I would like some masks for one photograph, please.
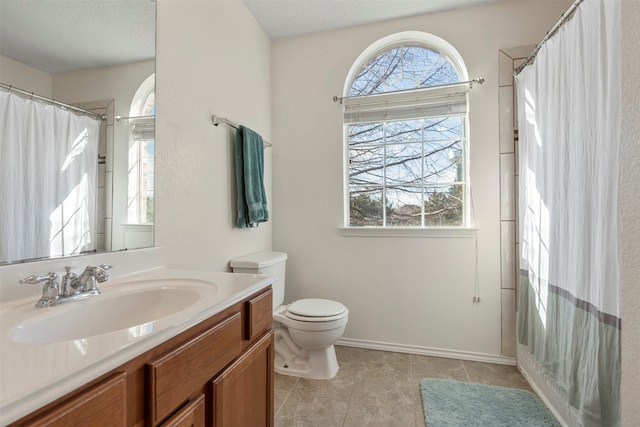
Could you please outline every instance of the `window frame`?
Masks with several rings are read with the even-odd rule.
[[[129,129],[128,168],[127,201],[126,210],[127,224],[153,225],[155,221],[154,205],[151,209],[151,213],[147,210],[145,192],[145,159],[153,158],[153,175],[155,175],[155,148],[153,156],[147,156],[144,150],[148,141],[153,141],[155,147],[155,72],[140,85],[133,98],[130,108]],[[150,192],[155,203],[155,189],[152,183]],[[145,137],[144,133],[152,133],[153,137]],[[137,130],[136,127],[143,127],[142,131]],[[148,215],[153,218],[149,221]]]
[[[470,187],[470,169],[469,160],[470,144],[468,94],[469,89],[457,90],[464,93],[465,110],[463,114],[448,114],[447,117],[462,117],[463,173],[464,199],[463,204],[462,221],[460,225],[439,226],[433,225],[424,225],[424,220],[421,220],[421,225],[409,226],[394,226],[383,223],[383,225],[351,226],[350,168],[349,159],[350,154],[349,133],[349,126],[356,123],[348,123],[343,116],[343,134],[344,164],[343,175],[344,195],[343,199],[344,207],[343,227],[340,227],[340,233],[344,236],[408,236],[412,237],[429,236],[449,236],[456,237],[470,235],[474,233],[476,229],[471,225],[473,219],[471,213],[472,202]],[[377,57],[387,51],[407,45],[423,47],[439,53],[447,59],[457,71],[459,82],[468,82],[468,75],[465,64],[457,50],[444,40],[434,35],[422,32],[412,31],[394,34],[381,39],[365,49],[352,65],[345,83],[343,94],[345,101],[353,99],[350,95],[353,84],[363,68]],[[417,88],[407,90],[383,92],[379,94],[363,95],[357,98],[364,99],[370,97],[402,99],[414,92],[422,93],[435,89]],[[419,120],[426,120],[437,117],[436,115],[424,115]],[[462,86],[462,83],[453,83],[447,86]],[[388,121],[412,120],[396,118]],[[386,123],[387,121],[375,121],[375,123]],[[386,183],[382,183],[381,188],[385,188]],[[442,92],[450,89],[443,87]],[[385,147],[384,141],[380,146]]]

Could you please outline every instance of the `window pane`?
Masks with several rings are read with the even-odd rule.
[[[402,226],[421,226],[422,220],[421,218],[422,214],[422,190],[420,186],[417,187],[399,187],[387,188],[386,193],[387,210],[386,221],[387,226],[401,227]]]
[[[369,123],[365,124],[350,125],[348,128],[348,141],[350,147],[361,145],[382,144],[384,141],[384,127],[383,123]]]
[[[448,117],[443,117],[424,119],[424,139],[429,141],[456,139],[461,139],[463,135],[463,117],[459,116],[452,116]]]
[[[438,55],[438,57],[434,58],[429,67],[425,69],[421,77],[420,87],[428,87],[459,82],[458,74],[452,63],[442,56]]]
[[[155,140],[147,140],[145,141],[141,141],[142,147],[142,189],[143,196],[140,222],[150,224],[154,222],[154,160]]]
[[[387,151],[386,156],[387,160],[386,167],[386,185],[413,184],[422,184],[422,143],[412,143],[410,144],[392,144],[387,146]]]
[[[379,186],[383,185],[384,169],[384,147],[380,145],[378,146],[365,146],[357,148],[351,148],[349,151],[349,183],[351,186],[358,185],[358,186],[372,184]]]
[[[401,46],[403,47],[392,48],[382,53],[367,63],[352,83],[349,95],[354,96],[381,93],[399,90],[427,87],[459,82],[458,72],[450,61],[439,53],[423,46]]]
[[[463,185],[451,185],[449,186],[433,186],[425,188],[425,226],[460,226],[463,222]]]
[[[440,56],[438,53],[430,49],[418,46],[406,46],[404,52],[404,59],[403,68],[405,77],[412,78],[418,82],[418,86],[423,79],[425,69],[430,69],[433,62],[437,60]]]
[[[422,120],[408,120],[402,121],[387,122],[385,131],[386,141],[387,143],[402,142],[417,142],[422,140]]]
[[[395,48],[384,52],[369,62],[359,74],[352,85],[350,93],[351,96],[385,92],[389,90],[388,86],[386,82],[401,77],[401,48]]]
[[[464,175],[463,170],[464,166],[462,154],[463,145],[462,141],[434,142],[425,143],[424,174],[425,183],[450,184],[457,182],[463,181]]]
[[[381,123],[350,125],[348,129],[349,135],[349,185],[360,185],[375,184],[379,186],[383,184],[384,162],[384,150],[383,146],[384,138],[384,125]]]
[[[350,226],[383,226],[383,205],[382,190],[379,188],[359,188],[350,188]]]

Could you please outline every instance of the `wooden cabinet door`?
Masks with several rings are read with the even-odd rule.
[[[162,424],[162,427],[204,427],[205,419],[205,413],[204,396],[202,394],[193,400]]]
[[[58,427],[75,427],[79,426],[88,427],[124,427],[126,423],[126,375],[122,372],[118,372],[74,397],[55,407],[47,414],[24,423],[19,422],[15,425]]]
[[[274,348],[273,331],[269,331],[215,378],[209,384],[209,392],[211,400],[209,408],[208,424],[217,427],[262,427],[273,427]]]

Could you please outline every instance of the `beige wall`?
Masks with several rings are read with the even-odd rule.
[[[536,44],[570,4],[566,2],[517,2],[489,5],[274,41],[273,53],[274,202],[278,215],[274,221],[274,249],[289,252],[286,300],[315,296],[340,300],[351,310],[345,338],[377,344],[387,343],[418,351],[443,349],[454,355],[501,357],[501,321],[498,66],[498,49]],[[340,105],[332,102],[333,95],[341,95],[349,69],[360,53],[377,40],[390,34],[409,30],[429,32],[446,40],[458,50],[466,63],[470,78],[484,77],[487,83],[473,89],[470,96],[470,172],[477,226],[478,280],[482,302],[473,304],[476,245],[475,238],[413,238],[343,237],[337,229],[343,224],[343,141]]]
[[[156,244],[167,247],[169,263],[176,267],[225,271],[230,258],[257,251],[271,249],[271,222],[261,224],[257,229],[238,229],[234,227],[235,192],[233,160],[233,142],[235,135],[227,126],[213,127],[211,120],[212,114],[226,117],[238,124],[249,126],[271,142],[271,90],[270,41],[242,1],[183,1],[159,0],[157,4],[157,55],[156,94],[157,98],[156,149]],[[272,216],[278,215],[271,202],[271,152],[281,148],[274,142],[274,148],[265,150],[265,173],[266,189]]]
[[[622,408],[623,426],[628,427],[637,426],[640,419],[640,352],[640,264],[638,260],[640,256],[640,203],[638,196],[640,192],[640,125],[638,121],[640,115],[640,91],[639,87],[640,77],[640,30],[638,26],[640,19],[640,2],[632,0],[624,0],[622,4],[622,89],[623,95],[621,129],[620,201],[621,267],[622,357]]]
[[[50,98],[52,95],[52,85],[53,77],[52,75],[19,62],[5,56],[0,55],[0,82],[6,84],[11,85],[17,88],[37,94],[41,96]]]
[[[352,309],[347,337],[490,354],[500,353],[499,208],[497,50],[503,48],[537,43],[566,8],[567,2],[503,4],[394,21],[375,25],[275,41],[270,59],[270,42],[241,2],[158,0],[158,157],[157,161],[158,243],[167,247],[169,262],[175,266],[224,270],[230,257],[271,247],[271,223],[252,230],[234,230],[231,155],[232,134],[211,126],[209,115],[216,113],[258,130],[275,145],[266,151],[268,183],[271,176],[271,154],[274,162],[274,188],[267,188],[274,216],[274,249],[289,251],[288,300],[302,296],[323,296],[340,300]],[[429,31],[446,39],[459,50],[466,62],[471,77],[484,76],[488,83],[472,91],[471,129],[473,141],[471,170],[478,220],[481,304],[472,306],[471,260],[474,252],[471,243],[452,239],[344,238],[336,232],[342,221],[342,137],[340,108],[330,98],[341,93],[346,75],[354,59],[370,44],[385,35],[404,30]],[[640,417],[640,366],[636,355],[640,354],[640,288],[637,284],[640,229],[638,221],[639,165],[638,76],[640,4],[631,0],[623,2],[623,89],[627,120],[623,120],[621,180],[623,363],[622,393],[624,426],[633,426]],[[0,56],[0,82],[21,85],[7,77],[15,65]],[[45,86],[23,87],[50,97]],[[41,264],[26,264],[28,274]],[[85,257],[73,259],[79,266]]]

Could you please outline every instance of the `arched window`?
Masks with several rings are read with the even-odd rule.
[[[127,211],[129,224],[154,224],[154,169],[155,147],[155,74],[152,74],[141,84],[134,97],[131,105],[129,122],[130,126],[129,154]]]
[[[467,202],[467,154],[468,148],[467,127],[467,84],[457,84],[468,80],[466,69],[461,57],[454,48],[442,39],[426,33],[408,32],[387,37],[377,42],[366,50],[353,65],[346,83],[343,97],[346,156],[346,198],[349,206],[345,211],[345,224],[350,227],[463,227],[468,225]]]

